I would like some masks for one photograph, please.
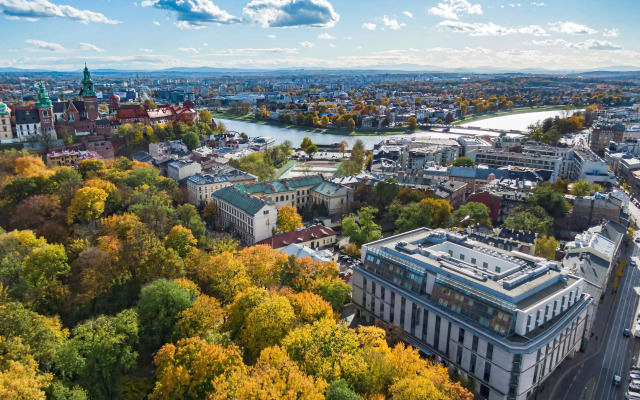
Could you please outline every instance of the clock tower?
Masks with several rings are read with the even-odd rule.
[[[44,85],[42,81],[40,81],[39,86],[39,90],[36,103],[36,107],[39,115],[40,124],[40,128],[43,135],[48,136],[55,138],[57,137],[54,127],[53,112],[53,106],[51,101],[45,89]]]
[[[93,82],[90,76],[90,73],[85,63],[85,66],[83,74],[82,87],[79,94],[80,98],[84,101],[88,119],[91,121],[95,121],[99,118],[99,114],[97,104],[97,99]]]

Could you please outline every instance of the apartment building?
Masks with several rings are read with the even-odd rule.
[[[212,195],[213,201],[218,207],[218,215],[219,221],[225,228],[229,228],[240,237],[243,242],[250,246],[261,240],[270,237],[277,226],[277,211],[272,201],[270,201],[247,195],[236,188],[231,186],[215,191]]]
[[[472,240],[465,235],[421,228],[364,245],[362,249],[362,266],[354,267],[353,300],[358,309],[357,316],[372,323],[378,321],[403,327],[405,339],[425,353],[441,357],[478,381],[478,393],[488,399],[521,400],[529,398],[566,357],[570,357],[584,346],[589,337],[594,300],[585,292],[583,279],[562,271],[557,263],[519,252],[507,252]]]
[[[492,168],[498,168],[508,166],[538,169],[551,171],[552,173],[550,181],[555,182],[561,176],[560,173],[563,161],[563,157],[558,155],[546,155],[539,152],[520,153],[495,150],[474,150],[467,153],[467,157],[471,158],[476,164],[482,164],[487,165]]]
[[[179,181],[201,172],[202,170],[201,165],[197,162],[190,160],[176,160],[168,163],[167,169],[167,173],[169,177]]]
[[[186,182],[188,194],[189,202],[194,205],[201,204],[206,204],[213,201],[212,194],[216,191],[225,187],[241,184],[256,182],[258,178],[251,174],[226,166],[219,166],[208,170],[205,174],[198,173],[187,178]]]

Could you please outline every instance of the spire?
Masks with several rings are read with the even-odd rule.
[[[45,88],[42,80],[40,80],[39,85],[39,89],[37,98],[36,105],[39,108],[43,108],[52,107],[52,103]]]
[[[80,92],[80,96],[84,98],[85,97],[96,97],[94,86],[90,74],[89,70],[85,62],[85,67],[83,73],[82,88]]]

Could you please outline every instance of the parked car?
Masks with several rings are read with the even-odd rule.
[[[623,334],[624,337],[628,337],[632,334],[631,333],[630,329],[624,329]]]

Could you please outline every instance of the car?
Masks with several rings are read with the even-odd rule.
[[[630,368],[630,370],[635,371],[640,371],[640,366],[636,365],[632,365]],[[640,313],[638,316],[639,320],[640,318]]]
[[[629,377],[629,379],[634,380],[640,380],[640,375],[638,374],[630,374]]]
[[[613,383],[615,386],[619,386],[621,384],[622,378],[618,375],[614,375],[613,379]]]
[[[637,237],[633,240],[637,243],[640,243],[640,237]]]
[[[623,335],[624,337],[628,337],[632,334],[631,333],[630,329],[626,328],[625,330],[624,328]]]

